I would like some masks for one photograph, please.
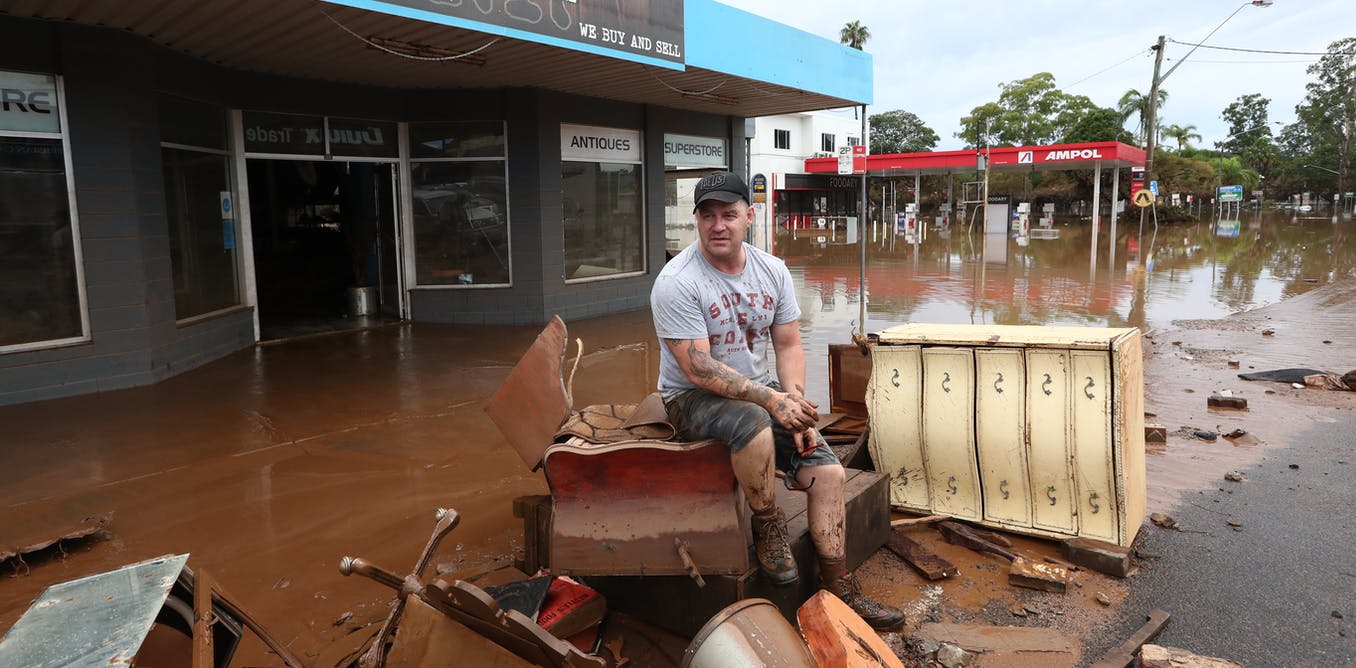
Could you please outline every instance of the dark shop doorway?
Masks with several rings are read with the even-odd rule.
[[[395,163],[269,159],[250,159],[247,164],[250,213],[261,340],[267,341],[382,325],[400,319],[400,258],[396,216]]]

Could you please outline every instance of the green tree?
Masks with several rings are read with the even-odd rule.
[[[1160,128],[1160,136],[1170,138],[1176,141],[1179,151],[1184,150],[1192,140],[1200,141],[1204,138],[1196,132],[1197,126],[1193,124],[1182,126],[1175,124],[1171,124]]]
[[[860,23],[860,21],[855,20],[846,24],[840,31],[840,43],[848,46],[854,49],[862,50],[865,43],[869,40],[871,36],[868,28]]]
[[[870,153],[875,154],[903,153],[929,151],[935,148],[940,139],[937,133],[927,126],[917,115],[901,109],[870,115]]]
[[[1223,110],[1221,117],[1228,125],[1228,138],[1215,144],[1221,151],[1236,155],[1241,154],[1258,137],[1271,137],[1271,130],[1268,124],[1268,108],[1271,100],[1258,94],[1241,95]]]
[[[1240,156],[1244,164],[1265,177],[1269,177],[1271,169],[1280,156],[1280,151],[1269,136],[1263,135],[1253,137],[1251,142],[1242,150]]]
[[[1327,54],[1306,71],[1315,78],[1306,87],[1306,98],[1296,109],[1298,121],[1306,125],[1305,131],[1314,141],[1312,157],[1315,165],[1334,164],[1338,173],[1336,187],[1338,192],[1347,191],[1350,177],[1353,143],[1356,138],[1356,38],[1344,38],[1329,45]]]
[[[1133,140],[1129,132],[1124,129],[1119,114],[1115,109],[1107,108],[1096,108],[1082,115],[1069,129],[1060,141],[1064,143],[1078,143],[1112,141],[1129,142]]]
[[[1054,76],[1046,71],[1001,85],[999,99],[976,107],[961,120],[962,129],[954,135],[958,138],[976,142],[975,146],[1018,145],[1035,145],[1052,143],[1064,137],[1079,120],[1097,108],[1087,96],[1067,94],[1056,87]]]
[[[1128,122],[1131,117],[1136,117],[1135,136],[1138,141],[1142,143],[1147,140],[1146,127],[1150,98],[1136,89],[1130,89],[1118,100],[1116,108],[1120,114],[1122,123]],[[1160,111],[1168,99],[1168,94],[1166,90],[1159,88],[1157,106]]]

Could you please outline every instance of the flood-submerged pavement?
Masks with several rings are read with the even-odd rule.
[[[433,561],[438,571],[464,575],[509,562],[521,539],[520,523],[510,515],[513,497],[546,491],[541,475],[528,472],[479,409],[538,330],[414,325],[324,337],[246,351],[152,387],[0,409],[7,433],[0,454],[0,528],[23,534],[112,511],[111,540],[79,542],[65,557],[45,559],[0,580],[0,628],[8,628],[46,585],[170,552],[188,552],[297,653],[316,662],[384,617],[391,594],[372,582],[339,577],[337,560],[347,553],[405,572],[428,536],[436,507],[455,507],[464,518]],[[1088,239],[1069,227],[1064,246],[1008,245],[1008,263],[988,262],[977,239],[954,235],[909,248],[874,251],[867,269],[872,292],[868,331],[902,321],[1136,325],[1148,330],[1146,404],[1168,428],[1246,425],[1260,445],[1207,444],[1173,437],[1149,457],[1150,510],[1176,512],[1190,495],[1219,485],[1219,473],[1286,444],[1302,426],[1342,406],[1350,395],[1279,390],[1272,396],[1232,378],[1226,357],[1237,354],[1245,366],[1315,366],[1344,372],[1339,352],[1356,350],[1349,319],[1321,323],[1332,335],[1315,338],[1328,300],[1351,289],[1339,284],[1294,301],[1293,323],[1273,335],[1186,323],[1171,335],[1172,321],[1280,300],[1350,276],[1354,254],[1343,227],[1259,219],[1252,238],[1215,237],[1212,225],[1166,227],[1134,246],[1154,250],[1129,263],[1130,237],[1120,237],[1115,263],[1104,250],[1095,265],[1087,256]],[[888,555],[878,555],[862,570],[868,591],[907,607],[914,617],[1062,627],[1075,638],[1095,638],[1097,629],[1114,625],[1136,583],[1087,574],[1077,594],[1061,598],[1008,588],[994,562],[957,550],[944,553],[969,576],[937,588]],[[570,323],[572,337],[582,337],[585,353],[574,379],[575,406],[635,400],[651,390],[659,359],[646,311]],[[857,315],[855,256],[835,259],[830,248],[814,253],[786,245],[800,292],[813,398],[826,404],[826,345],[845,341]],[[1248,414],[1226,414],[1204,409],[1210,389],[1238,389],[1253,399]],[[1022,541],[1029,552],[1054,551],[1042,541]],[[1110,595],[1110,609],[1091,601],[1094,590]]]
[[[0,408],[5,431],[0,456],[0,544],[70,525],[87,516],[112,513],[107,540],[86,540],[42,559],[7,564],[0,576],[0,629],[8,629],[47,585],[168,553],[191,553],[190,567],[206,569],[298,655],[312,661],[353,632],[384,618],[392,593],[364,578],[343,578],[336,568],[342,555],[361,556],[397,572],[408,572],[433,526],[436,507],[456,508],[463,520],[441,547],[429,571],[460,574],[511,564],[514,549],[521,544],[521,522],[512,517],[512,498],[547,491],[542,477],[524,466],[480,408],[537,334],[538,328],[447,327],[418,325],[341,334],[249,350],[150,387]],[[645,396],[658,368],[652,347],[643,343],[649,314],[635,313],[574,324],[570,331],[587,346],[574,382],[578,405]],[[345,624],[331,623],[352,612]]]

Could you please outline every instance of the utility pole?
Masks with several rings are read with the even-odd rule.
[[[1159,74],[1162,61],[1165,42],[1165,36],[1160,35],[1154,48],[1155,52],[1155,61],[1152,80],[1149,95],[1148,115],[1145,123],[1146,135],[1146,153],[1145,176],[1146,181],[1151,182],[1155,180],[1153,166],[1156,132],[1156,116],[1160,78]]]
[[[860,204],[857,229],[859,237],[860,254],[859,277],[859,299],[860,307],[859,332],[864,341],[867,334],[867,313],[866,270],[866,250],[867,246],[866,235],[868,217],[868,190],[867,179],[869,159],[868,122],[866,104],[861,104],[861,144],[867,148],[867,158],[863,164],[863,172],[861,178]],[[882,218],[884,214],[884,200],[882,206]]]

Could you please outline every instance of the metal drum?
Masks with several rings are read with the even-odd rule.
[[[799,633],[772,602],[759,598],[738,601],[728,606],[712,617],[698,632],[684,653],[682,668],[814,668],[815,663]]]

